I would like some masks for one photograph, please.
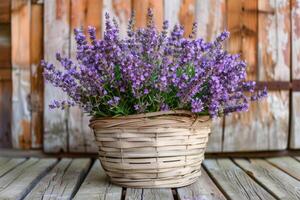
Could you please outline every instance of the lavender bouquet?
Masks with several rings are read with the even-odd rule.
[[[54,100],[50,107],[64,109],[69,106],[79,105],[86,112],[95,117],[118,116],[124,116],[139,113],[145,113],[166,110],[189,110],[200,115],[208,115],[214,117],[233,112],[247,111],[250,101],[255,101],[267,95],[266,90],[260,91],[255,91],[255,82],[246,80],[246,63],[240,59],[239,55],[232,55],[225,51],[222,44],[229,36],[229,32],[224,31],[213,42],[206,42],[201,38],[195,39],[197,26],[194,22],[192,33],[187,39],[183,37],[184,33],[183,26],[175,25],[168,35],[168,21],[164,21],[161,33],[156,28],[153,21],[153,13],[149,9],[146,28],[134,29],[134,15],[132,15],[128,27],[127,37],[122,39],[119,35],[119,29],[115,20],[111,20],[108,14],[106,14],[106,26],[103,39],[96,39],[95,27],[88,27],[89,41],[80,29],[74,29],[77,46],[77,53],[76,62],[63,57],[58,52],[56,56],[63,67],[63,71],[58,70],[50,63],[42,61],[45,79],[55,86],[60,88],[69,96],[69,100]]]

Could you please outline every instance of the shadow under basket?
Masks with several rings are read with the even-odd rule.
[[[186,111],[165,111],[144,114],[130,115],[125,117],[105,118],[95,118],[90,121],[90,126],[94,131],[96,143],[99,148],[99,158],[103,168],[113,183],[126,187],[145,188],[170,188],[186,186],[196,181],[201,174],[200,170],[209,136],[211,123],[209,116],[197,116],[190,112]]]

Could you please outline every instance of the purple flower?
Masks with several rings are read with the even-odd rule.
[[[191,105],[192,109],[191,111],[195,113],[199,113],[203,111],[204,107],[202,102],[201,99],[197,98],[191,100]]]
[[[230,54],[224,50],[222,44],[229,36],[229,31],[223,31],[213,42],[206,42],[201,38],[195,38],[197,31],[197,24],[193,23],[193,29],[189,38],[184,38],[184,28],[177,23],[169,34],[168,29],[169,25],[168,21],[164,21],[161,33],[155,28],[153,12],[149,8],[147,18],[147,27],[135,29],[135,15],[132,15],[128,25],[127,37],[122,39],[119,35],[119,27],[115,20],[111,20],[109,15],[105,13],[105,27],[103,39],[96,39],[96,28],[88,26],[88,37],[82,29],[75,29],[74,33],[77,46],[76,51],[76,60],[72,60],[57,53],[56,58],[62,66],[61,71],[52,64],[41,60],[41,64],[44,68],[44,78],[54,86],[59,88],[68,95],[69,100],[62,101],[55,99],[48,107],[65,109],[70,106],[78,105],[93,116],[104,116],[125,115],[163,110],[188,109],[195,113],[208,113],[213,117],[233,112],[247,111],[249,107],[249,102],[259,100],[267,96],[267,90],[256,91],[256,85],[254,81],[246,81],[246,63],[240,59],[239,55]]]

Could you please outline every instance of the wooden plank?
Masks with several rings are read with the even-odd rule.
[[[227,159],[208,159],[204,161],[204,166],[207,170],[210,175],[223,191],[222,192],[230,199],[236,200],[245,199],[258,199],[256,200],[262,199],[266,199],[270,200],[275,198],[267,192],[258,184],[254,181],[242,170],[234,164],[231,160]]]
[[[76,0],[71,2],[71,33],[70,40],[71,38],[70,49],[71,47],[70,54],[71,58],[75,60],[76,58],[76,42],[74,38],[75,37],[73,29],[77,28],[84,28],[87,34],[87,27],[92,26],[96,27],[98,39],[100,37],[102,17],[102,1],[94,0]],[[69,111],[68,121],[69,143],[69,152],[97,152],[98,149],[94,142],[94,138],[93,134],[91,130],[88,126],[89,121],[89,117],[84,114],[79,107],[72,107]]]
[[[9,24],[0,24],[0,69],[7,68],[11,68],[11,25]]]
[[[150,200],[169,200],[174,199],[172,193],[171,189],[141,189],[127,188],[126,193],[125,200],[141,200],[145,199]]]
[[[86,199],[93,200],[117,200],[121,199],[122,193],[122,187],[117,186],[111,183],[109,180],[100,164],[99,160],[96,160],[88,175],[81,186],[79,190],[74,198],[76,200],[82,200]]]
[[[299,80],[300,78],[300,26],[299,22],[300,18],[300,5],[299,1],[292,0],[291,11],[291,21],[292,25],[291,29],[292,33],[291,32],[292,46],[291,52],[292,58],[292,79],[295,80]],[[295,149],[300,148],[300,133],[299,135],[300,127],[300,92],[295,92],[295,90],[292,94],[292,106],[291,113],[292,111],[291,122],[291,132],[289,144],[290,144],[290,148]]]
[[[25,199],[31,200],[44,199],[72,199],[77,189],[81,183],[81,181],[85,176],[88,170],[91,163],[91,159],[69,159],[65,158],[60,161],[46,176],[42,178],[38,185],[35,186],[26,197]]]
[[[248,113],[234,114],[227,117],[225,123],[226,126],[224,136],[224,151],[243,151],[266,150],[279,150],[286,149],[287,145],[289,125],[289,113],[281,110],[289,110],[289,91],[271,91],[267,99],[259,103],[252,103]],[[258,2],[257,6],[258,10],[258,40],[257,60],[249,53],[244,54],[244,58],[248,61],[250,60],[250,67],[255,66],[254,62],[258,62],[258,69],[250,69],[250,79],[257,77],[259,81],[289,81],[290,68],[289,57],[290,52],[289,45],[289,1],[284,0],[280,4],[278,1],[267,0]],[[255,13],[255,6],[252,1],[246,1],[242,4],[243,12],[243,23],[241,27],[244,33],[242,43],[245,47],[239,47],[243,52],[252,52],[256,43],[254,34],[256,30],[255,21],[251,22],[250,20],[256,17],[251,17],[251,13]],[[245,43],[245,36],[249,35],[249,41]]]
[[[291,119],[291,125],[290,140],[289,142],[291,150],[292,149],[299,149],[300,147],[300,133],[299,135],[300,129],[300,92],[293,91],[292,94],[292,100]]]
[[[300,182],[295,179],[262,159],[252,159],[248,160],[244,159],[235,159],[235,162],[245,170],[247,171],[247,174],[253,178],[266,188],[270,192],[279,199],[300,199],[300,195],[299,190],[300,186]]]
[[[69,57],[70,37],[70,0],[66,0],[62,1],[45,1],[44,4],[44,59],[52,63],[57,67],[60,68],[60,64],[56,61],[55,56],[56,52],[61,52],[63,56]],[[60,110],[51,110],[48,106],[53,99],[64,100],[68,97],[61,91],[53,86],[49,83],[45,83],[44,90],[44,95],[45,99],[44,104],[44,143],[43,147],[46,152],[51,152],[68,151],[68,120],[69,110],[65,109],[64,111]]]
[[[225,28],[226,24],[226,4],[225,0],[196,0],[196,14],[195,19],[198,24],[197,35],[198,37],[202,37],[203,39],[207,41],[211,41],[216,38],[216,36],[222,32]]]
[[[30,16],[31,4],[30,0],[12,0],[11,30],[12,36],[12,69],[13,67],[12,76],[13,87],[12,100],[12,142],[14,148],[20,148],[27,149],[31,147],[31,116],[29,100],[30,92]]]
[[[9,200],[22,199],[40,179],[40,178],[46,174],[49,169],[58,161],[55,159],[43,159],[31,158],[11,171],[0,178],[0,200]]]
[[[270,158],[266,160],[271,163],[277,167],[278,168],[284,171],[284,172],[297,179],[300,181],[300,162],[291,157],[273,157],[275,158]]]
[[[12,102],[11,104],[12,88],[12,84],[11,80],[7,80],[9,81],[0,81],[0,105],[1,109],[0,116],[0,147],[4,147],[8,148],[11,147],[11,110]],[[11,75],[11,71],[9,69],[9,75]],[[0,74],[1,72],[3,70],[0,70]]]
[[[1,177],[11,170],[13,169],[21,163],[25,161],[27,159],[22,158],[18,158],[10,159],[1,158],[0,163],[0,177]],[[5,163],[1,161],[5,160]]]
[[[184,36],[187,37],[191,34],[192,30],[193,23],[195,22],[195,0],[183,0],[181,4],[181,5],[179,13],[179,20],[180,24],[184,26],[184,32],[185,30]]]
[[[199,179],[194,183],[188,186],[180,188],[177,189],[178,195],[179,200],[194,199],[216,200],[223,200],[227,199],[224,196],[211,179],[208,175],[206,171],[202,167],[201,171],[201,175]]]
[[[226,125],[224,137],[224,151],[230,152],[237,151],[246,151],[269,150],[274,150],[285,149],[287,146],[287,137],[289,124],[288,123],[289,113],[282,110],[287,111],[289,107],[289,94],[285,90],[280,92],[269,92],[268,97],[260,102],[252,102],[248,113],[234,114],[230,117],[226,117]]]
[[[220,33],[225,29],[226,21],[226,14],[225,9],[226,7],[225,0],[196,0],[196,13],[195,19],[198,24],[197,37],[202,37],[204,40],[209,41],[213,40]],[[217,118],[213,120],[212,127],[212,133],[210,136],[207,148],[207,152],[222,152],[223,123],[223,117],[221,118]]]
[[[12,1],[8,0],[3,0],[1,1],[0,2],[0,23],[10,23],[10,2]]]
[[[169,29],[172,30],[175,25],[178,24],[179,24],[179,15],[181,3],[181,0],[174,0],[170,1],[166,0],[164,2],[164,11],[163,9],[164,15],[164,20],[168,20],[169,24]]]
[[[147,9],[150,8],[153,10],[154,16],[155,25],[160,29],[162,27],[163,17],[163,0],[145,0],[142,2],[139,0],[133,0],[132,3],[132,8],[133,10],[136,14],[136,27],[144,27],[146,26],[147,14]]]
[[[11,147],[11,109],[12,105],[11,104],[12,89],[11,76],[11,42],[10,19],[10,0],[0,1],[0,105],[1,109],[0,116],[0,147],[4,147],[6,148]]]
[[[104,30],[105,18],[105,13],[109,13],[110,16],[114,18],[115,18],[118,23],[120,31],[120,36],[123,37],[127,35],[127,30],[128,22],[130,18],[131,12],[131,1],[129,0],[118,1],[110,0],[103,0],[103,14],[102,19],[103,29],[101,30]]]
[[[39,4],[35,4],[31,6],[31,23],[30,27],[31,31],[30,36],[30,50],[31,84],[31,93],[30,97],[31,107],[31,142],[32,140],[31,147],[34,148],[42,148],[43,124],[43,110],[44,104],[43,106],[44,99],[43,88],[44,88],[42,72],[42,67],[40,66],[40,62],[43,57],[43,6]]]

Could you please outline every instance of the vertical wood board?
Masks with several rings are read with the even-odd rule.
[[[57,68],[62,68],[56,60],[55,56],[56,52],[60,52],[64,56],[69,57],[70,55],[70,0],[58,0],[56,1],[45,1],[44,4],[44,59],[49,62],[53,63]],[[64,100],[68,97],[61,90],[54,87],[49,83],[45,82],[44,93],[44,151],[51,152],[68,151],[68,139],[69,141],[68,123],[69,109],[61,110],[50,110],[49,105],[53,99],[60,100]]]
[[[74,32],[74,28],[80,28],[84,29],[87,35],[87,27],[92,26],[96,27],[98,39],[100,35],[101,22],[102,14],[102,1],[88,0],[76,0],[71,2],[71,24],[70,47],[70,55],[71,59],[76,60],[76,44]],[[68,122],[69,142],[69,151],[74,152],[97,152],[97,148],[94,142],[94,137],[92,132],[90,128],[88,127],[89,119],[81,110],[79,107],[71,107],[69,110]]]
[[[30,79],[30,29],[31,7],[30,0],[13,0],[11,7],[12,11],[11,18],[12,46],[12,80],[13,84],[12,101],[12,143],[14,148],[22,148],[29,149],[31,146],[31,116],[30,103],[29,101],[31,88]]]
[[[31,109],[31,148],[42,148],[43,130],[43,109],[44,103],[43,105],[44,99],[43,88],[44,88],[42,72],[42,67],[40,66],[40,62],[43,57],[43,6],[39,4],[31,5],[31,14],[30,37],[30,53],[31,87],[30,101]]]

